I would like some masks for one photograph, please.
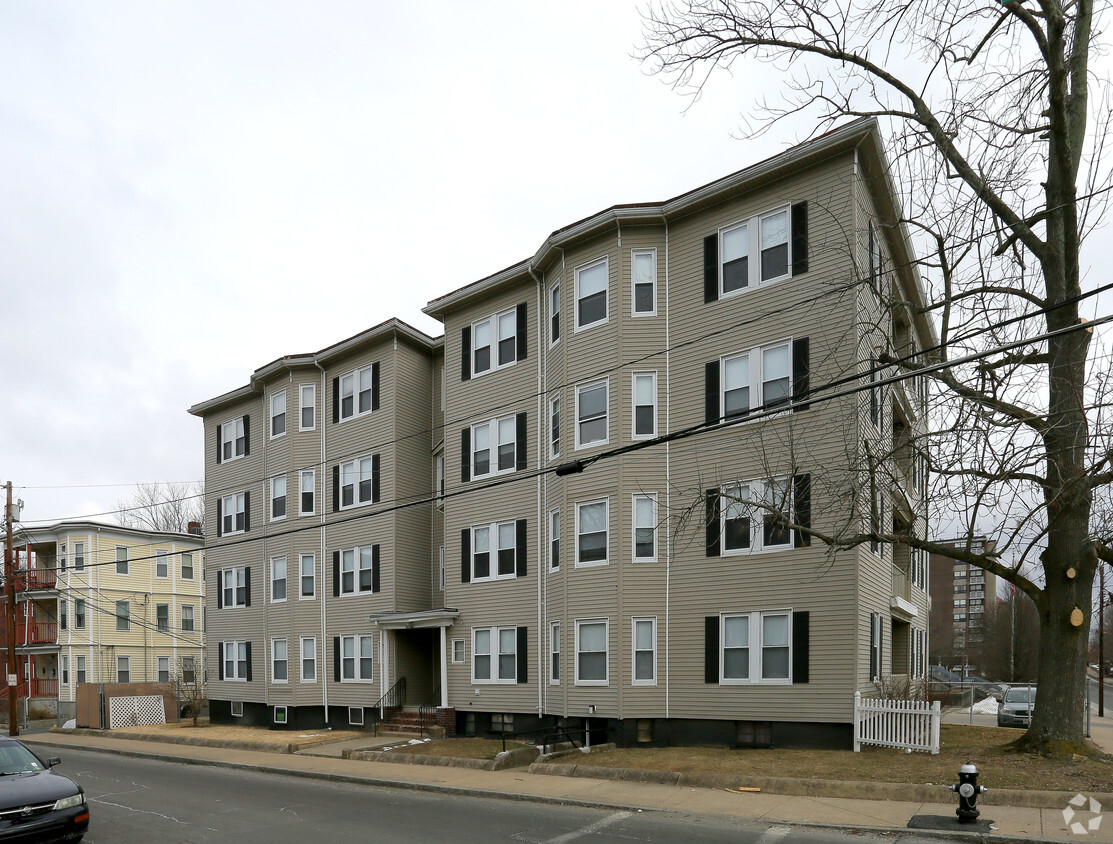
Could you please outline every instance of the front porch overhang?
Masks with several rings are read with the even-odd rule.
[[[398,630],[432,628],[444,628],[451,627],[460,614],[459,610],[451,608],[440,608],[431,610],[403,613],[399,612],[376,614],[369,616],[369,621],[381,630]]]

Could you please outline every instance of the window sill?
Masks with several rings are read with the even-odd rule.
[[[603,446],[609,445],[609,435],[606,439],[594,441],[587,443],[581,443],[577,442],[574,448],[574,451],[580,451]]]
[[[500,679],[494,680],[472,679],[472,685],[517,685],[517,678],[514,679]]]
[[[575,325],[572,333],[576,334],[609,323],[609,314],[608,316],[584,325]]]
[[[341,417],[336,424],[341,425],[348,422],[372,415],[376,411],[368,410],[345,417]]]
[[[577,679],[574,684],[576,686],[586,686],[605,687],[609,686],[609,680],[583,680]]]
[[[578,569],[583,568],[603,567],[609,565],[609,559],[598,561],[590,561],[586,562],[578,561],[575,563],[574,567]]]

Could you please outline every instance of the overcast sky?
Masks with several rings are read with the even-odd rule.
[[[26,524],[111,511],[136,482],[195,481],[202,477],[202,428],[185,408],[244,384],[254,369],[282,355],[315,351],[394,315],[433,335],[441,328],[419,311],[429,300],[530,256],[551,231],[614,204],[664,199],[751,164],[800,140],[808,128],[786,126],[758,139],[738,139],[739,112],[752,106],[759,79],[721,73],[695,107],[630,58],[641,30],[633,0],[479,3],[285,2],[11,0],[0,5],[0,346],[4,403],[0,435],[0,479],[14,481]]]

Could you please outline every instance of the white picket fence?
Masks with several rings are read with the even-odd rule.
[[[860,692],[855,692],[854,703],[854,751],[859,753],[862,744],[901,748],[939,754],[941,713],[939,700],[929,705],[924,701],[869,698],[863,699]]]

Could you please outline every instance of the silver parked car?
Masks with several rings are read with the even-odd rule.
[[[1012,686],[1005,691],[997,716],[997,722],[999,727],[1028,727],[1031,722],[1031,717],[1035,702],[1037,686]]]

